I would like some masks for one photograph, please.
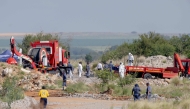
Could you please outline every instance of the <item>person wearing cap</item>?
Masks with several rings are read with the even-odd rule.
[[[49,95],[48,91],[46,90],[45,86],[42,86],[42,88],[39,92],[40,100],[41,107],[42,105],[44,109],[46,109],[47,103],[47,98]]]
[[[132,94],[134,98],[134,102],[135,101],[140,99],[140,92],[141,90],[138,84],[135,84],[135,85],[132,90]]]
[[[119,70],[119,74],[121,78],[124,78],[125,67],[124,67],[123,63],[120,63]]]
[[[149,83],[146,83],[147,88],[146,89],[146,97],[149,101],[151,97],[151,88]]]
[[[128,55],[128,64],[129,66],[133,66],[134,58],[134,57],[130,52]]]

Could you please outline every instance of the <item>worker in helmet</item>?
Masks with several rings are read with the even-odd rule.
[[[134,57],[130,52],[128,55],[128,66],[133,66],[134,58]]]
[[[124,78],[125,67],[124,67],[123,63],[120,63],[119,70],[119,74],[121,78]]]

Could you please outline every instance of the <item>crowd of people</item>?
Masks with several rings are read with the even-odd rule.
[[[96,68],[98,69],[96,70],[102,70],[106,69],[110,71],[111,72],[112,72],[114,67],[118,68],[118,70],[120,78],[124,78],[125,76],[125,65],[121,62],[119,66],[114,66],[112,62],[111,60],[109,64],[105,63],[104,62],[104,67],[101,62],[98,63]],[[67,89],[66,88],[66,84],[67,74],[68,74],[70,79],[73,79],[73,71],[74,69],[71,63],[69,62],[68,61],[67,69],[64,71],[62,71],[63,83],[63,90]],[[46,108],[47,102],[47,98],[49,95],[48,91],[46,90],[44,86],[43,86],[41,91],[40,89],[39,96],[41,97],[40,102],[44,108]],[[141,90],[138,84],[135,84],[132,90],[132,94],[134,98],[134,101],[139,100],[141,95]],[[83,71],[83,67],[82,62],[79,62],[78,65],[78,76],[79,78],[83,75],[81,74],[85,71]],[[127,61],[129,66],[133,66],[134,58],[132,54],[130,53],[129,52],[128,59]],[[151,94],[151,88],[149,84],[150,83],[147,83],[146,96],[147,99],[150,100]],[[85,74],[87,78],[89,78],[91,73],[90,71],[91,71],[89,62],[87,62],[86,67],[86,74]]]
[[[123,63],[121,62],[119,66],[114,66],[111,60],[109,64],[105,63],[104,62],[104,66],[101,62],[98,63],[96,68],[98,69],[96,70],[102,70],[107,69],[111,72],[112,72],[114,67],[116,67],[118,71],[121,78],[124,78],[125,74],[124,75],[125,71],[125,67]],[[69,78],[72,79],[73,79],[73,67],[69,61],[67,67],[69,67],[66,72],[67,72],[68,75],[69,73]],[[134,58],[132,54],[130,52],[128,55],[128,59],[127,61],[129,66],[133,66]],[[83,68],[82,62],[79,62],[78,65],[78,75],[80,79],[80,76],[81,78],[83,71],[84,73]],[[89,62],[87,62],[86,67],[86,74],[85,74],[88,79],[90,76],[91,71]]]

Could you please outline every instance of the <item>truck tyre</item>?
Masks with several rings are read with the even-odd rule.
[[[144,79],[152,79],[152,75],[150,73],[146,73],[144,76]]]

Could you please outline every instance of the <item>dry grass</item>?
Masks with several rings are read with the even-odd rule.
[[[187,100],[177,101],[160,101],[154,102],[150,101],[150,102],[143,100],[145,101],[142,101],[132,102],[128,104],[128,108],[126,109],[190,109],[190,103],[189,105],[190,99],[185,99]]]

